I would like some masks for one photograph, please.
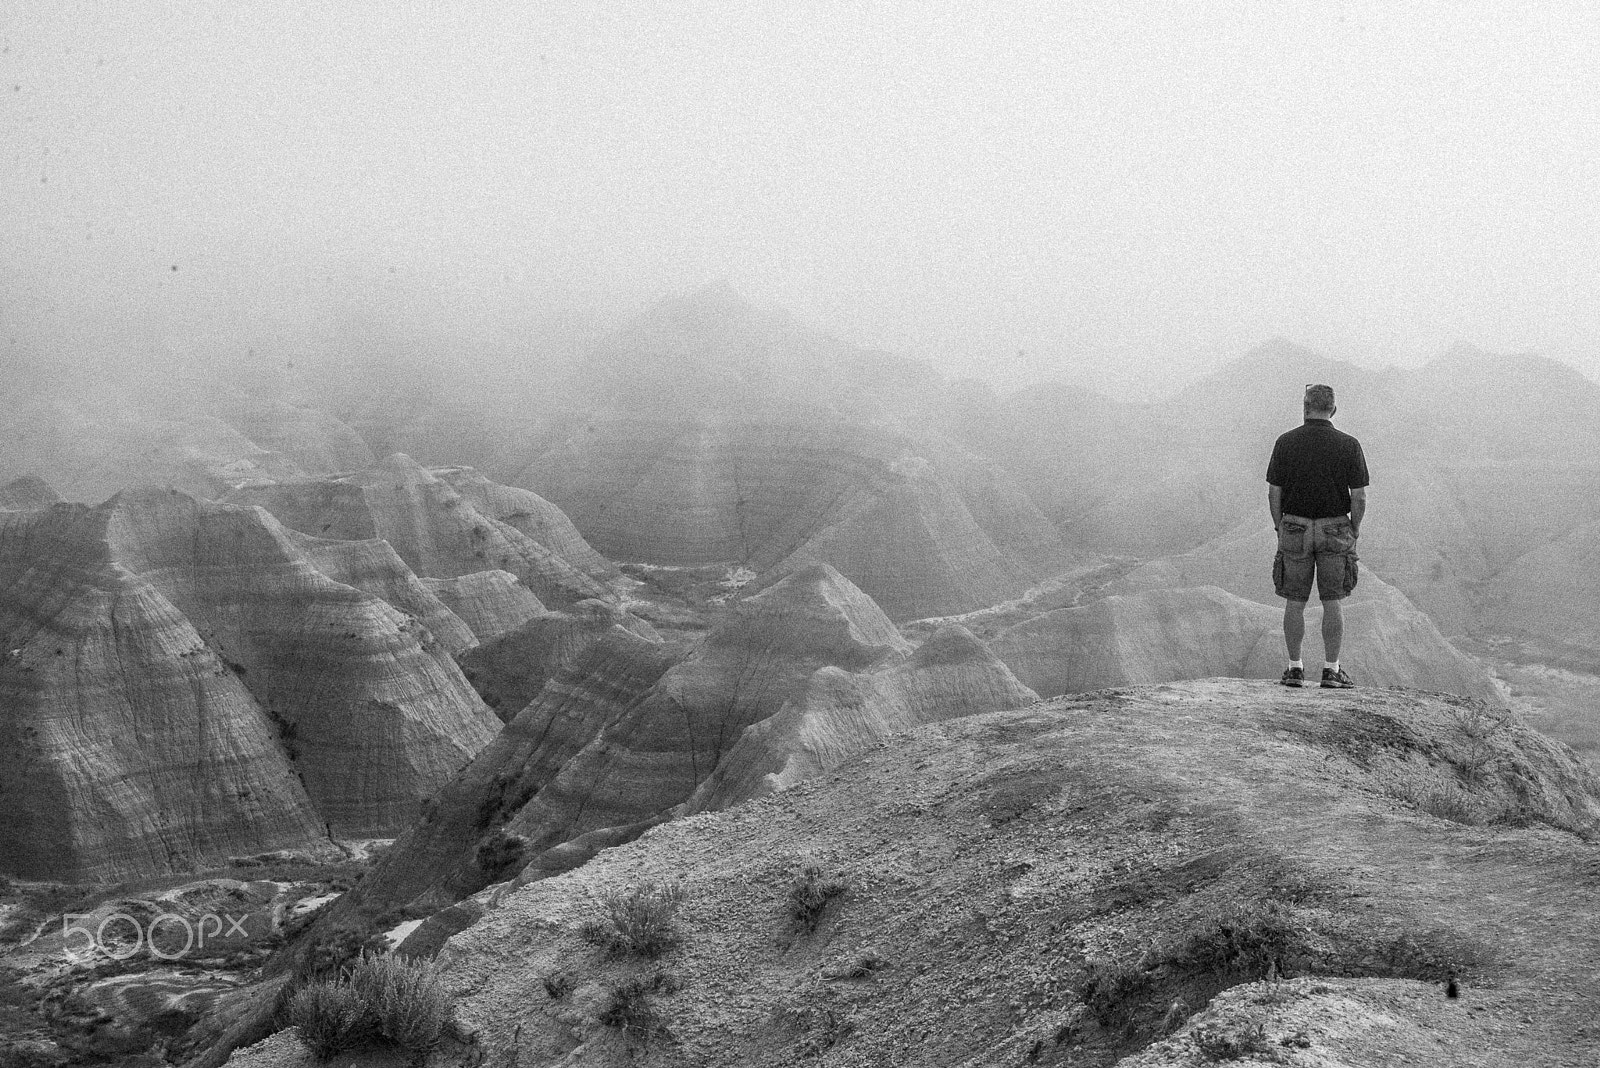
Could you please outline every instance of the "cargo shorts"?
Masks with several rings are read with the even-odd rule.
[[[1314,519],[1283,515],[1278,528],[1278,548],[1272,565],[1275,592],[1286,600],[1309,601],[1314,574],[1320,599],[1325,602],[1346,598],[1356,586],[1358,575],[1357,536],[1347,515]]]

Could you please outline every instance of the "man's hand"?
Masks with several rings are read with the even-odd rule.
[[[1269,484],[1268,504],[1275,532],[1281,524],[1283,487]]]
[[[1359,538],[1361,524],[1366,508],[1366,502],[1367,492],[1365,487],[1351,488],[1351,525],[1353,534]]]

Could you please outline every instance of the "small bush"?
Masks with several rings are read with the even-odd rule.
[[[833,1006],[822,1006],[812,1009],[806,1009],[796,1014],[798,1023],[808,1032],[798,1044],[798,1052],[804,1056],[819,1056],[850,1036],[855,1031],[855,1022]]]
[[[476,864],[488,882],[498,882],[523,860],[527,839],[520,835],[507,833],[503,828],[494,832],[478,846],[475,856]]]
[[[832,900],[846,892],[845,883],[823,877],[822,869],[814,864],[808,864],[789,890],[789,910],[796,929],[808,935],[816,930],[827,907]]]
[[[387,939],[370,926],[339,926],[318,935],[300,964],[296,974],[299,979],[320,980],[337,978],[364,956],[384,954],[390,949]]]
[[[1456,729],[1465,738],[1462,753],[1452,761],[1470,777],[1475,777],[1495,756],[1492,739],[1510,724],[1511,712],[1504,710],[1493,710],[1478,700],[1462,705],[1454,705],[1447,711]]]
[[[1259,1021],[1233,1021],[1227,1022],[1210,1021],[1197,1026],[1193,1034],[1197,1048],[1212,1061],[1236,1060],[1248,1055],[1268,1052],[1273,1049],[1266,1037],[1264,1025]]]
[[[579,932],[585,939],[604,948],[609,955],[618,957],[630,955],[654,959],[680,944],[682,936],[676,924],[676,914],[684,898],[682,885],[647,883],[625,890],[610,890],[601,894],[597,901],[599,915],[584,924]]]
[[[366,1006],[353,988],[343,983],[316,982],[300,988],[290,999],[287,1006],[287,1023],[299,1029],[300,1038],[318,1059],[324,1060],[367,1044],[372,1038],[372,1022]]]
[[[1390,787],[1389,793],[1397,799],[1426,814],[1460,824],[1479,827],[1488,821],[1480,805],[1469,795],[1458,787],[1447,784],[1418,785],[1413,783],[1399,783]]]
[[[363,954],[345,978],[310,983],[298,990],[288,1001],[287,1022],[300,1028],[301,1038],[318,1058],[325,1060],[337,1054],[371,1044],[386,1043],[400,1049],[419,1062],[436,1047],[450,1019],[451,1008],[431,963],[390,956]]]
[[[648,1043],[657,1037],[671,1037],[669,1030],[650,999],[651,994],[660,991],[670,992],[676,989],[676,983],[664,973],[657,972],[647,977],[636,977],[608,987],[607,1002],[597,1017],[600,1024],[620,1029],[632,1040]]]
[[[451,1016],[451,1007],[431,962],[384,955],[364,955],[351,972],[350,984],[373,1007],[379,1035],[420,1060],[437,1045]]]
[[[558,970],[547,974],[542,977],[542,983],[549,999],[559,1001],[566,997],[575,988],[575,981],[571,974],[562,970]]]

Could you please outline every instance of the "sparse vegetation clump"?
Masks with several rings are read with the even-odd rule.
[[[604,891],[597,899],[598,915],[586,922],[580,930],[581,936],[614,957],[635,956],[650,959],[657,958],[681,943],[683,937],[675,919],[686,894],[681,884],[644,883],[625,889]]]
[[[451,1007],[431,963],[390,956],[364,954],[346,976],[304,984],[287,1002],[286,1022],[298,1028],[302,1040],[319,1060],[326,1060],[338,1054],[371,1045],[387,1045],[397,1048],[419,1063],[437,1045],[451,1017]]]
[[[1463,704],[1452,704],[1447,711],[1455,728],[1465,738],[1461,754],[1452,760],[1469,778],[1475,778],[1495,756],[1493,739],[1509,725],[1511,718],[1510,710],[1496,710],[1477,700]]]
[[[1237,1020],[1227,1022],[1211,1021],[1198,1025],[1193,1033],[1197,1048],[1211,1061],[1237,1060],[1249,1055],[1272,1052],[1272,1045],[1266,1036],[1263,1022],[1250,1020]]]
[[[475,861],[486,880],[490,883],[500,881],[523,861],[527,838],[517,834],[507,833],[503,828],[496,831],[481,843],[476,850]]]
[[[371,923],[362,923],[356,926],[346,925],[337,926],[317,935],[301,961],[296,973],[298,979],[315,981],[337,978],[345,973],[364,957],[385,954],[389,948],[388,940]]]
[[[651,994],[676,992],[676,981],[666,972],[657,971],[648,976],[637,976],[612,985],[607,989],[607,1001],[597,1018],[601,1024],[622,1030],[629,1039],[647,1045],[654,1039],[671,1037],[670,1031],[651,999]]]
[[[807,864],[789,891],[789,913],[797,931],[809,934],[816,930],[830,902],[845,892],[845,884],[837,880],[825,878],[819,865]]]
[[[1399,783],[1390,787],[1388,792],[1397,799],[1428,815],[1467,826],[1481,826],[1491,821],[1480,804],[1462,789],[1452,784],[1444,783],[1421,785],[1410,783]]]
[[[558,969],[542,976],[542,984],[548,997],[555,1002],[561,1000],[571,993],[576,984],[574,977],[568,972]]]
[[[1156,942],[1135,962],[1090,961],[1077,994],[1094,1019],[1104,1028],[1152,1037],[1169,1032],[1175,1020],[1168,1006],[1176,1002],[1202,1006],[1223,989],[1244,980],[1298,974],[1383,977],[1441,981],[1448,975],[1479,971],[1491,962],[1491,954],[1482,946],[1443,930],[1375,933],[1353,918],[1329,922],[1266,899],[1198,916],[1182,930]]]
[[[287,1022],[298,1029],[300,1039],[318,1059],[324,1060],[367,1043],[370,1037],[368,1013],[355,991],[347,982],[314,982],[298,989],[288,1000],[286,1016]]]

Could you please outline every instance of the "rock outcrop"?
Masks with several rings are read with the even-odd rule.
[[[1052,526],[1001,472],[946,443],[925,448],[908,437],[819,413],[809,420],[704,415],[693,419],[595,418],[518,477],[562,507],[595,546],[610,558],[664,565],[741,564],[760,572],[822,562],[840,571],[897,619],[956,614],[1012,597],[1067,556]]]
[[[513,573],[543,604],[559,606],[590,598],[615,601],[617,595],[595,574],[614,574],[560,517],[558,511],[532,493],[494,487],[469,470],[450,469],[447,476],[466,487],[467,492],[399,453],[379,464],[348,475],[246,487],[226,497],[227,503],[260,505],[291,528],[320,537],[340,539],[383,538],[420,577],[448,579],[495,569]],[[577,555],[570,561],[560,551],[529,536],[517,523],[528,529],[546,532]],[[491,511],[504,511],[506,520],[479,510],[473,499],[483,500]]]
[[[876,672],[855,673],[833,666],[818,669],[807,682],[804,691],[772,716],[751,725],[681,809],[682,814],[716,810],[787,787],[828,770],[896,734],[947,719],[1021,707],[1039,699],[991,651],[958,624],[937,630],[909,659]]]
[[[544,604],[514,575],[506,571],[492,570],[469,574],[452,579],[422,579],[422,585],[465,623],[477,643],[491,641],[512,631],[545,611]]]
[[[458,659],[464,672],[486,703],[508,722],[539,695],[549,680],[579,668],[593,643],[605,639],[620,627],[653,644],[662,639],[650,624],[601,601],[580,602],[567,612],[546,612],[531,616],[516,628],[484,641]]]
[[[395,846],[350,904],[381,910],[416,901],[441,905],[524,868],[528,878],[576,866],[604,846],[629,839],[654,823],[675,817],[739,744],[746,731],[802,697],[820,668],[860,672],[904,662],[912,651],[882,611],[838,573],[819,565],[793,574],[779,584],[731,606],[727,616],[686,658],[681,649],[649,640],[597,615],[580,626],[526,628],[523,644],[545,634],[549,673],[538,693],[495,741],[439,795],[437,807]],[[894,715],[935,717],[947,706],[972,708],[997,700],[1024,701],[1030,696],[981,650],[955,635],[945,638],[922,660],[873,683],[876,725],[857,725],[858,738],[880,737]],[[819,696],[802,728],[837,718],[833,748],[818,729],[801,740],[796,766],[837,759],[847,746],[846,712],[824,713]],[[748,792],[743,780],[766,774],[760,770],[723,772],[728,786],[712,785],[700,803],[731,803]],[[771,743],[746,747],[751,760],[784,760]],[[960,682],[958,663],[978,668]]]
[[[422,623],[434,640],[446,651],[454,655],[472,647],[478,640],[475,629],[454,610],[465,598],[453,598],[455,603],[447,603],[441,592],[454,592],[453,582],[443,591],[430,580],[418,579],[384,540],[345,541],[315,538],[290,531],[290,539],[319,572],[328,578],[378,598]]]
[[[328,923],[335,924],[358,902],[376,912],[414,902],[432,905],[448,904],[494,880],[507,877],[527,859],[524,836],[496,832],[590,744],[602,743],[606,730],[644,702],[682,652],[646,639],[615,624],[606,624],[550,677],[535,700],[520,712],[477,758],[441,789],[420,820],[400,837],[353,895],[340,902]],[[498,837],[500,851],[480,849]],[[610,788],[627,788],[625,781],[609,783]]]
[[[83,881],[192,870],[195,866],[277,849],[325,847],[326,828],[282,746],[278,725],[154,583],[120,564],[109,531],[114,509],[61,505],[0,521],[0,744],[7,756],[0,764],[0,872],[24,878]]]
[[[331,578],[317,567],[316,553],[262,509],[203,503],[173,490],[123,493],[101,506],[111,557],[117,567],[144,578],[190,621],[206,645],[239,679],[281,728],[295,766],[321,816],[342,836],[391,835],[410,823],[418,803],[445,782],[495,735],[499,726],[429,628],[380,597]],[[375,562],[394,559],[380,543],[356,547],[363,560],[352,562],[350,550],[313,545],[326,560],[332,552],[348,577]],[[408,588],[412,597],[429,596],[412,578],[368,574],[357,580],[370,588]]]

